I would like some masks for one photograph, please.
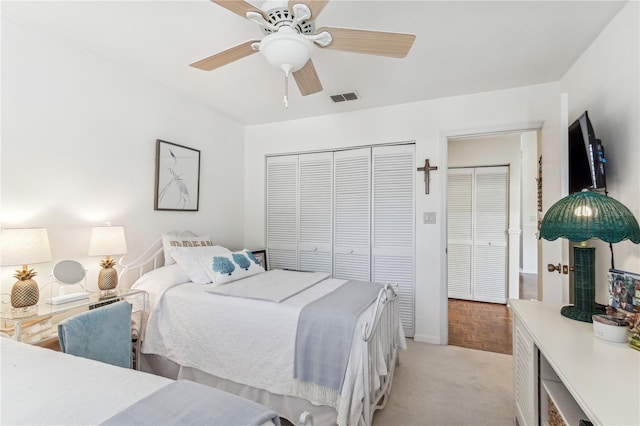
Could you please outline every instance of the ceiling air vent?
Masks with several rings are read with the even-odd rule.
[[[355,91],[347,93],[334,95],[329,96],[334,103],[344,102],[345,101],[350,101],[360,99]]]

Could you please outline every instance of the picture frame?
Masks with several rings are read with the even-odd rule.
[[[251,250],[251,252],[256,259],[260,262],[260,266],[261,266],[266,270],[264,271],[268,270],[267,255],[267,254],[266,250],[262,249],[263,250]]]
[[[609,289],[609,305],[618,311],[627,314],[640,313],[640,274],[614,269],[610,269],[608,273]]]
[[[156,168],[155,179],[154,210],[183,211],[198,211],[199,207],[200,156],[199,150],[163,140],[156,139]]]

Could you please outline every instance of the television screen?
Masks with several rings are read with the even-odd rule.
[[[588,112],[585,111],[569,128],[569,141],[568,145],[569,157],[569,194],[574,193],[586,188],[593,189],[604,189],[606,186],[604,165],[606,161],[604,157],[604,151],[601,141],[595,137],[593,128],[588,116]]]

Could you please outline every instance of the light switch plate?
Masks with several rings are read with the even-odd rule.
[[[436,222],[436,212],[423,212],[423,223],[426,224],[435,224]]]

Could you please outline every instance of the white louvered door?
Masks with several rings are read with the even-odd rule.
[[[473,293],[473,300],[506,304],[507,288],[508,197],[508,167],[503,167],[484,167],[476,169],[475,199],[474,254],[475,275]]]
[[[266,166],[267,170],[266,189],[267,201],[266,205],[268,262],[271,269],[298,269],[298,155],[292,155],[288,156],[268,157]]]
[[[405,332],[408,337],[414,337],[414,276],[415,204],[414,200],[415,188],[415,176],[414,145],[400,145],[402,146],[372,147],[372,195],[372,281],[397,283],[400,315]]]
[[[344,150],[340,151],[267,157],[267,199],[266,206],[268,259],[271,269],[290,269],[329,272],[339,279],[398,283],[400,315],[406,336],[414,336],[415,239],[415,145],[409,144]]]
[[[299,265],[297,269],[305,271],[315,271],[332,273],[333,212],[333,152],[323,152],[322,153],[300,154],[298,162],[299,170]]]
[[[334,277],[341,279],[353,279],[365,281],[370,281],[370,234],[370,212],[371,148],[364,148],[334,152]]]
[[[472,299],[472,262],[473,240],[473,192],[474,176],[473,169],[450,169],[448,173],[448,201],[447,220],[448,242],[447,250],[448,256],[448,293],[450,298]]]
[[[448,291],[449,297],[496,303],[506,303],[507,290],[508,232],[508,176],[509,168],[505,166],[450,169],[448,176]]]

